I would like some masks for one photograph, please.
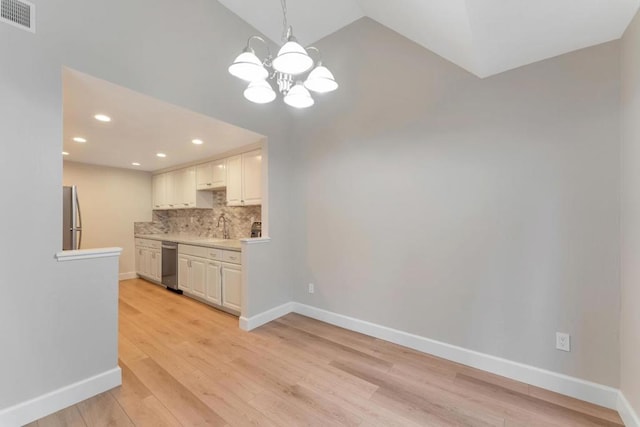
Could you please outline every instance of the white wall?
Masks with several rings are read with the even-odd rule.
[[[621,390],[636,412],[640,415],[640,15],[637,15],[625,34],[622,43],[622,216],[622,293],[621,333]]]
[[[297,184],[295,212],[298,253],[294,297],[299,302],[492,355],[613,386],[619,383],[619,86],[619,54],[616,42],[599,46],[481,80],[366,18],[318,43],[342,86],[339,91],[320,99],[312,115],[300,116],[293,134]],[[572,334],[572,353],[555,350],[555,331]],[[307,294],[307,283],[315,283],[315,295]]]
[[[135,274],[135,253],[134,222],[151,221],[152,216],[151,203],[151,173],[140,171],[84,164],[70,161],[64,161],[63,170],[63,186],[77,185],[81,204],[83,224],[83,234],[82,249],[112,247],[122,247],[123,251],[120,257],[119,274]]]
[[[177,7],[174,0],[115,0],[110,1],[50,0],[36,1],[38,22],[36,35],[0,24],[0,36],[5,54],[0,57],[0,105],[2,153],[0,157],[0,176],[3,200],[17,207],[1,209],[0,234],[6,243],[0,250],[2,277],[0,281],[0,334],[3,340],[0,356],[0,409],[53,391],[94,373],[106,358],[112,358],[116,343],[99,338],[101,319],[84,315],[88,294],[73,292],[87,280],[87,274],[72,263],[63,268],[53,258],[61,246],[62,114],[62,67],[66,66],[178,105],[251,129],[269,137],[269,212],[272,241],[265,250],[272,259],[261,277],[273,285],[265,305],[278,305],[291,300],[287,269],[290,261],[288,193],[289,169],[286,152],[288,141],[283,124],[287,116],[281,104],[259,107],[245,101],[242,96],[243,84],[227,73],[227,67],[254,31],[216,1],[193,0],[185,7]]]

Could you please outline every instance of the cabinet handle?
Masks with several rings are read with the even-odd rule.
[[[188,203],[184,203],[184,206],[188,206],[187,207],[191,205]]]
[[[234,256],[230,256],[229,259],[234,260],[236,260],[238,258]]]
[[[212,186],[212,183],[208,183],[205,185],[209,186]]]
[[[139,255],[142,255],[142,251],[143,250],[139,249]]]

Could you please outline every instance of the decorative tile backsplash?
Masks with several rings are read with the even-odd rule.
[[[227,221],[230,238],[234,239],[249,238],[251,233],[251,226],[253,221],[261,221],[261,206],[226,207],[226,191],[214,191],[214,207],[211,209],[153,210],[153,222],[135,222],[134,227],[135,234],[153,234],[182,233],[201,237],[216,238],[223,238],[223,232],[222,221],[218,229],[218,219],[223,212]]]

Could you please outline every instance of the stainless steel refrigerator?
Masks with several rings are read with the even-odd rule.
[[[81,248],[82,240],[82,221],[77,188],[76,186],[64,186],[63,191],[63,250],[76,250]]]

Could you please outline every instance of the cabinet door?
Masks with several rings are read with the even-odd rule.
[[[226,264],[222,264],[222,306],[241,313],[242,297],[241,268],[239,265]]]
[[[136,247],[135,258],[135,263],[136,273],[139,275],[143,275],[143,250],[140,246]]]
[[[206,280],[205,299],[210,302],[218,305],[222,305],[221,294],[221,263],[212,261],[207,261],[206,270]]]
[[[256,150],[242,154],[242,205],[260,205],[262,201],[261,198],[261,167],[262,159],[261,150]]]
[[[165,191],[166,182],[165,178],[165,174],[162,174],[153,176],[152,181],[152,209],[160,209],[164,208],[166,204]]]
[[[149,277],[157,282],[161,281],[161,251],[153,250],[149,252],[151,256],[150,265]]]
[[[143,268],[142,268],[144,276],[150,278],[151,276],[151,251],[148,249],[143,249],[142,254],[143,252]]]
[[[220,160],[211,163],[213,170],[213,188],[222,188],[226,186],[226,160]]]
[[[189,257],[179,255],[178,260],[178,288],[183,291],[190,292],[190,276]]]
[[[214,181],[213,177],[214,173],[214,169],[213,162],[202,164],[196,166],[196,185],[198,190],[206,190],[214,188]]]
[[[181,180],[180,184],[182,188],[181,193],[181,200],[182,208],[196,207],[196,167],[190,167],[180,171],[181,173]]]
[[[223,188],[226,186],[226,173],[225,160],[220,160],[196,166],[196,186],[197,190],[209,190]]]
[[[227,204],[230,206],[238,206],[242,204],[242,156],[235,156],[227,159],[226,164],[226,179],[227,189],[226,193],[227,199]]]
[[[206,277],[206,262],[204,259],[196,258],[190,258],[190,282],[191,292],[196,296],[203,298],[205,298]]]
[[[168,201],[169,207],[172,209],[178,209],[182,207],[183,193],[183,187],[182,183],[183,179],[183,174],[181,170],[176,171],[172,171],[167,174],[167,194],[170,194]]]

